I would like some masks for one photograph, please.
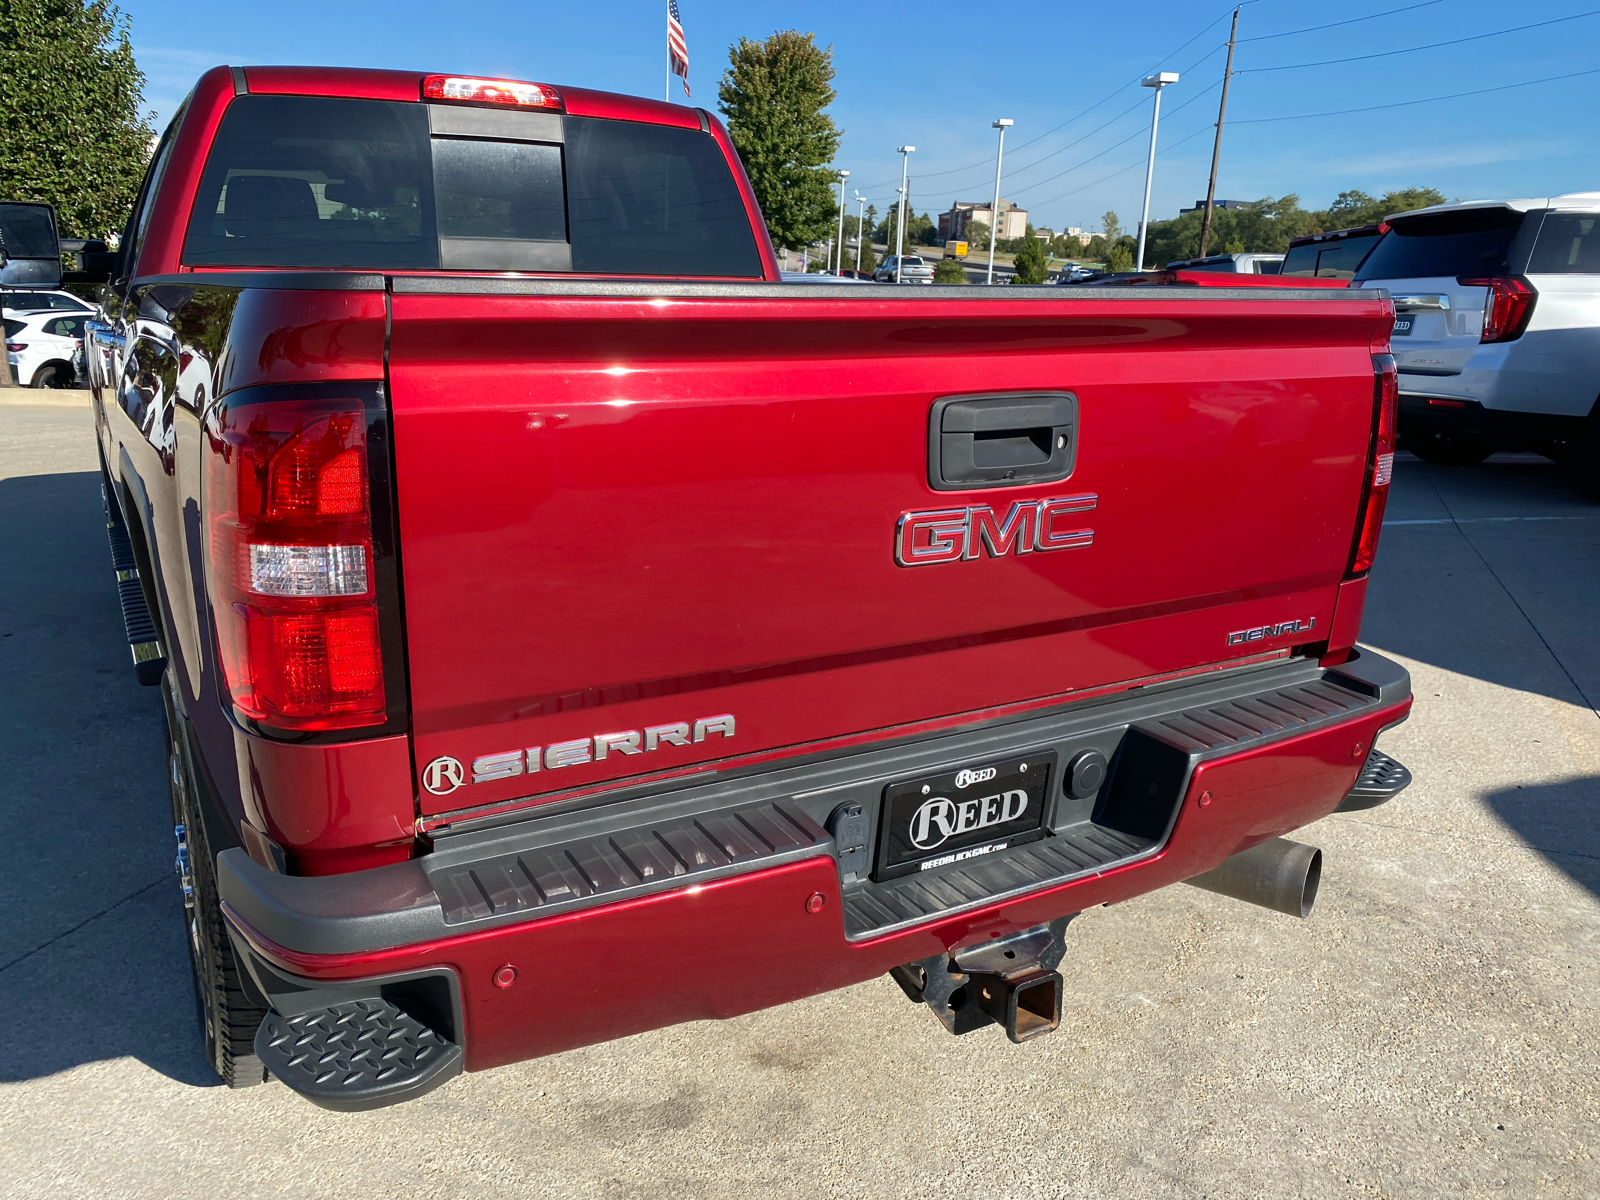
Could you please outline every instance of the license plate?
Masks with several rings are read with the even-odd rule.
[[[1057,758],[1053,751],[996,762],[972,764],[941,774],[891,784],[885,789],[875,879],[884,880],[976,858],[1040,838]]]
[[[1393,332],[1393,336],[1410,336],[1414,326],[1416,315],[1412,313],[1401,313],[1396,316]]]

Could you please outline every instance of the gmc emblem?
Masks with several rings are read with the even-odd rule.
[[[977,559],[983,551],[990,557],[1090,546],[1094,536],[1093,529],[1068,527],[1077,524],[1069,516],[1096,508],[1097,494],[1080,495],[1013,504],[1002,522],[989,506],[903,512],[897,524],[895,560],[904,567]]]

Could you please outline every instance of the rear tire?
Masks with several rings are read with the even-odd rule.
[[[1403,448],[1425,461],[1438,465],[1464,466],[1482,463],[1496,448],[1482,437],[1441,432],[1431,432],[1420,434],[1406,434],[1403,439]]]
[[[254,1038],[267,1010],[258,1003],[228,937],[221,912],[215,874],[215,864],[191,771],[179,740],[182,727],[168,673],[162,684],[169,725],[169,774],[175,835],[178,849],[175,865],[184,904],[185,939],[189,947],[199,1024],[208,1061],[231,1089],[262,1083],[269,1077],[254,1050]]]
[[[1581,494],[1592,500],[1600,501],[1600,411],[1589,417],[1580,436],[1570,443],[1561,461],[1570,484]]]
[[[72,372],[70,366],[59,363],[47,363],[35,372],[30,387],[37,389],[66,389],[72,387]]]

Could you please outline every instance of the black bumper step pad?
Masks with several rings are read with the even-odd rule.
[[[158,683],[166,665],[157,627],[149,611],[130,539],[122,523],[107,516],[108,537],[126,635],[134,663],[136,677],[141,684],[151,686]]]
[[[386,999],[358,999],[290,1017],[270,1010],[255,1036],[255,1052],[269,1072],[289,1088],[321,1107],[337,1111],[366,1111],[412,1099],[438,1087],[463,1071],[462,1048],[448,1041]]]
[[[457,924],[520,911],[541,916],[603,898],[607,900],[655,888],[664,883],[690,884],[756,867],[768,867],[810,856],[833,844],[828,833],[796,807],[771,803],[660,821],[611,834],[582,838],[433,872],[430,879],[440,899],[446,923]]]
[[[1393,799],[1412,782],[1412,774],[1403,764],[1374,748],[1370,753],[1355,785],[1338,807],[1337,812],[1361,811],[1379,806]]]

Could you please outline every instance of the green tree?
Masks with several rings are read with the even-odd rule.
[[[964,240],[968,241],[970,251],[988,250],[990,229],[987,222],[970,220],[966,224]]]
[[[729,134],[741,157],[774,244],[794,251],[816,240],[826,239],[836,224],[836,172],[827,166],[837,151],[842,133],[824,110],[835,98],[832,50],[816,47],[813,34],[779,30],[761,43],[742,38],[730,48],[730,67],[719,84],[719,109],[728,119]]]
[[[141,182],[153,134],[147,118],[139,113],[144,76],[135,63],[125,15],[108,0],[0,0],[0,198],[48,202],[55,207],[63,236],[104,238],[122,229]]]
[[[1014,266],[1016,270],[1016,284],[1034,284],[1043,283],[1048,277],[1048,271],[1043,244],[1035,235],[1031,223],[1027,228],[1025,237],[1020,240],[1021,244],[1014,254]]]
[[[933,279],[935,284],[946,284],[959,285],[967,282],[964,270],[960,262],[955,259],[942,259],[934,265]]]
[[[1382,198],[1376,200],[1366,193],[1357,190],[1342,192],[1326,212],[1325,229],[1347,228],[1378,223],[1390,215],[1411,210],[1446,203],[1446,197],[1434,188],[1411,188],[1384,193]]]
[[[1107,270],[1112,273],[1123,273],[1132,271],[1134,267],[1134,252],[1133,247],[1129,245],[1126,239],[1119,239],[1112,248],[1106,260]]]
[[[1106,243],[1114,243],[1122,236],[1122,232],[1118,215],[1113,211],[1109,211],[1104,214],[1102,219],[1103,235]]]

